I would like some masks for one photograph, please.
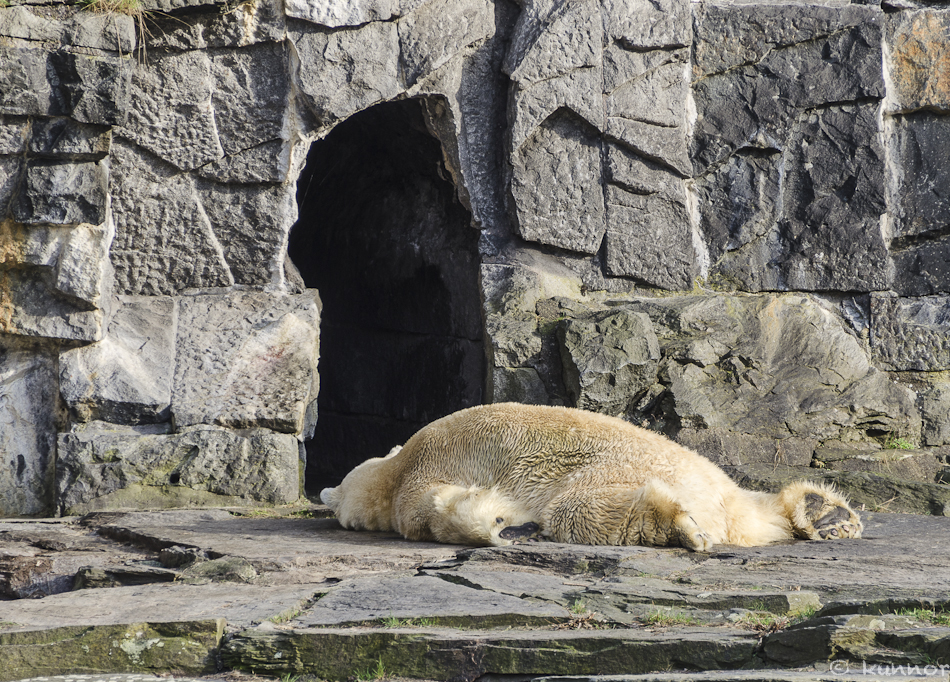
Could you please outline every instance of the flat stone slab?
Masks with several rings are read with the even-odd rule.
[[[473,680],[482,675],[568,676],[572,680],[680,679],[666,672],[785,665],[799,670],[690,673],[683,680],[840,680],[856,673],[863,679],[901,679],[901,670],[861,672],[861,661],[920,667],[913,675],[928,676],[923,666],[950,657],[950,547],[949,518],[864,512],[865,536],[860,540],[791,543],[757,548],[716,547],[704,554],[678,548],[598,547],[540,542],[501,548],[473,548],[407,541],[394,534],[347,532],[321,508],[286,510],[284,518],[220,509],[104,513],[47,521],[0,521],[0,567],[34,561],[37,573],[19,575],[27,586],[55,576],[58,593],[40,599],[0,601],[0,682],[39,675],[79,671],[161,673],[175,669],[160,657],[132,659],[120,646],[111,658],[86,661],[83,643],[104,638],[135,652],[157,652],[190,640],[189,628],[198,628],[189,674],[205,674],[221,661],[226,668],[273,676],[305,674],[334,680],[368,674],[381,660],[387,674],[405,678]],[[37,639],[58,642],[53,660],[36,654]],[[79,575],[96,587],[69,591]],[[122,580],[165,581],[130,586]],[[208,628],[228,634],[215,640]],[[608,672],[625,677],[593,678]]]

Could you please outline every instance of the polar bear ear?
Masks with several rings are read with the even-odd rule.
[[[337,510],[338,498],[338,487],[336,488],[326,488],[321,491],[320,496],[321,501],[335,511]]]

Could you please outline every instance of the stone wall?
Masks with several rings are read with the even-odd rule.
[[[0,16],[0,514],[68,514],[115,507],[287,503],[301,495],[304,464],[328,478],[404,439],[419,424],[470,403],[507,400],[576,405],[626,417],[696,447],[750,485],[769,488],[792,474],[831,477],[866,505],[950,514],[945,466],[950,446],[950,11],[941,3],[754,2],[491,0],[256,0],[238,5],[194,0],[146,0],[144,17],[88,11],[71,4],[10,0]]]

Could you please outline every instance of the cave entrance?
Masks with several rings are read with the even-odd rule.
[[[320,376],[317,427],[307,447],[306,487],[309,494],[337,484],[348,471],[366,459],[383,455],[431,420],[484,400],[485,364],[478,283],[477,233],[444,167],[440,143],[426,128],[423,100],[413,99],[376,105],[338,124],[326,138],[313,144],[297,186],[299,218],[290,235],[288,253],[308,288],[318,288],[322,301]]]

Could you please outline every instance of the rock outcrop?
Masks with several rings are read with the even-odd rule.
[[[303,494],[303,464],[315,486],[406,439],[419,425],[467,404],[503,400],[576,405],[623,416],[692,445],[750,484],[768,488],[786,473],[832,478],[873,506],[915,501],[912,510],[946,514],[950,430],[950,170],[950,9],[915,1],[750,3],[622,0],[410,0],[209,2],[145,0],[140,16],[95,12],[97,6],[10,0],[0,12],[0,515],[50,515],[118,507],[285,503]]]

